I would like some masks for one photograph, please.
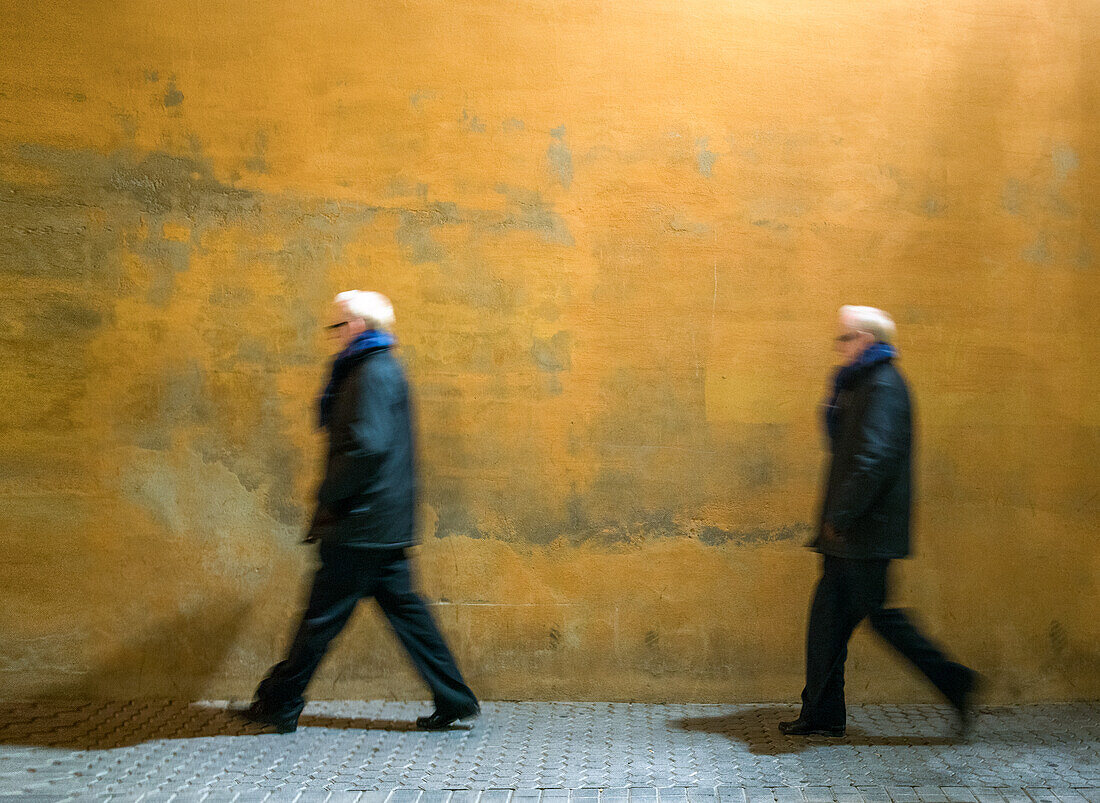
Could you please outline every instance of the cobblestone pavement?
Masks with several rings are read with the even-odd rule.
[[[278,735],[240,721],[221,703],[135,702],[82,704],[36,703],[0,704],[0,800],[106,799],[135,801],[318,801],[374,803],[499,803],[631,801],[693,803],[821,802],[972,803],[1100,803],[1100,703],[982,708],[969,743],[953,739],[950,709],[933,705],[851,707],[847,737],[796,739],[779,734],[775,723],[796,713],[792,707],[765,705],[669,705],[586,703],[488,703],[473,728],[433,733],[416,731],[411,723],[429,707],[419,702],[319,702],[308,705],[296,734]]]

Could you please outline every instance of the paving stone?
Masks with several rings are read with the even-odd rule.
[[[887,791],[893,803],[919,803],[920,799],[913,787],[899,786],[888,786]]]
[[[401,726],[388,730],[327,727],[326,719],[410,722],[426,707],[417,702],[335,701],[310,704],[297,733],[284,736],[257,732],[230,715],[225,704],[143,701],[85,705],[42,703],[8,706],[0,720],[0,795],[32,795],[90,799],[141,797],[143,801],[254,800],[351,803],[536,803],[573,800],[577,803],[756,803],[1099,803],[1100,763],[1096,722],[1100,720],[1100,703],[982,708],[970,743],[951,741],[952,713],[948,705],[851,706],[848,738],[791,740],[778,734],[775,723],[792,713],[790,706],[551,703],[485,703],[485,714],[472,730],[430,734]]]
[[[717,789],[721,803],[746,803],[747,798],[744,787],[727,786],[719,785]]]
[[[966,787],[950,786],[945,786],[940,788],[950,803],[977,803],[977,799],[972,791]]]
[[[359,800],[359,803],[384,803],[389,794],[389,790],[383,791],[366,790],[361,793]]]
[[[1025,788],[1025,792],[1037,803],[1058,803],[1058,799],[1049,788]]]
[[[831,788],[836,801],[839,803],[866,803],[866,799],[858,787],[850,786],[838,786]],[[888,795],[884,798],[888,801]]]
[[[1066,787],[1052,788],[1051,791],[1061,803],[1087,803],[1087,799],[1075,789]]]

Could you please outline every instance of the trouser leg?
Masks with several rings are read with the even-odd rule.
[[[416,669],[431,690],[437,709],[444,711],[468,710],[477,704],[476,697],[466,684],[448,648],[425,603],[412,587],[410,563],[403,550],[398,550],[381,567],[377,585],[373,594]]]
[[[972,682],[972,670],[948,659],[943,652],[920,632],[904,610],[895,608],[879,608],[870,614],[871,625],[879,635],[917,667],[951,703],[960,705]]]
[[[342,564],[332,553],[322,548],[322,565],[315,574],[306,611],[303,615],[286,658],[271,669],[256,691],[256,699],[273,710],[293,708],[302,704],[302,694],[322,660],[330,643],[345,626],[361,594],[353,568]]]
[[[807,633],[806,652],[806,684],[802,694],[802,719],[823,727],[840,727],[845,724],[846,714],[844,698],[844,665],[847,653],[847,643],[855,627],[863,617],[863,613],[851,608],[847,574],[840,559],[825,556],[823,572],[815,591]]]

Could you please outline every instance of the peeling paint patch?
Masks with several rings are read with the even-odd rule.
[[[773,543],[787,541],[807,541],[813,533],[813,528],[808,523],[800,522],[793,524],[771,529],[761,528],[755,528],[743,530],[733,530],[710,526],[703,528],[698,534],[699,541],[709,546],[719,546],[727,544],[752,544]]]
[[[547,159],[551,173],[560,185],[567,190],[570,188],[574,175],[572,155],[571,151],[565,142],[565,126],[563,125],[552,130],[551,135],[553,139],[547,150]]]
[[[429,90],[420,90],[409,96],[409,104],[415,109],[419,109],[424,101],[430,100],[436,98],[436,92]]]
[[[755,226],[781,232],[785,231],[789,228],[787,224],[778,221],[767,219],[754,219],[749,222]]]
[[[159,72],[156,70],[143,70],[143,76],[146,81],[152,83],[157,83],[160,79]]]
[[[464,108],[462,116],[462,122],[468,131],[475,133],[483,133],[487,130],[485,125],[476,115],[472,115]]]
[[[163,99],[163,105],[166,107],[173,107],[178,106],[184,101],[184,94],[177,89],[174,81],[170,81]]]
[[[503,132],[508,133],[519,132],[525,130],[525,124],[523,120],[512,117],[503,121],[501,125]]]
[[[566,331],[560,331],[549,338],[534,338],[531,351],[532,360],[541,372],[555,373],[571,369],[572,335]]]
[[[705,136],[696,140],[696,158],[698,171],[705,177],[710,178],[718,155],[708,149],[708,140]]]
[[[506,217],[496,225],[501,230],[516,229],[537,232],[545,242],[569,246],[574,245],[574,239],[561,216],[556,213],[551,204],[543,200],[538,192],[500,184],[495,190],[506,197],[509,203]]]
[[[435,204],[421,210],[402,210],[398,213],[400,223],[395,234],[397,241],[405,250],[413,264],[419,264],[442,261],[445,255],[444,247],[431,236],[431,228],[461,222],[456,205],[449,204]]]
[[[705,224],[691,220],[684,213],[675,213],[669,220],[667,226],[669,230],[677,234],[692,234],[699,235],[706,234],[711,232],[711,227]]]

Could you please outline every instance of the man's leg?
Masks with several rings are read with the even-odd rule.
[[[296,716],[304,704],[302,694],[324,656],[331,641],[343,629],[362,594],[353,566],[345,565],[338,551],[322,546],[321,553],[322,565],[315,574],[309,600],[286,659],[275,665],[256,690],[256,706],[274,716]]]
[[[881,607],[886,597],[886,573],[884,569],[882,577],[882,592],[877,608],[870,613],[871,625],[879,635],[917,667],[955,707],[961,709],[965,707],[975,682],[975,673],[970,669],[947,658],[944,653],[921,633],[903,609]]]
[[[847,652],[847,643],[855,627],[863,616],[850,611],[847,573],[842,559],[825,556],[823,572],[815,591],[807,633],[806,666],[806,685],[802,693],[803,706],[799,719],[809,724],[828,729],[841,729],[845,726],[846,715],[844,699],[844,664]]]
[[[410,562],[403,550],[394,550],[380,565],[374,596],[417,670],[432,692],[437,711],[448,714],[471,715],[478,710],[477,699],[465,682],[452,656],[425,603],[412,587]]]

